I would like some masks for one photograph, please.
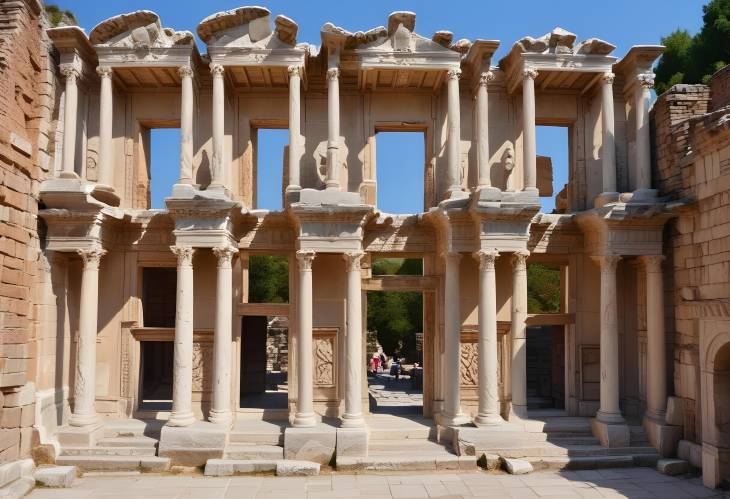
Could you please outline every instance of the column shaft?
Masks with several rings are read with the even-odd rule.
[[[636,165],[637,169],[636,180],[636,189],[651,189],[651,152],[649,116],[650,89],[654,86],[654,73],[640,74],[638,78],[639,83],[636,90],[635,108],[636,124]]]
[[[186,246],[172,246],[171,250],[177,255],[176,317],[175,326],[173,371],[173,405],[168,424],[172,426],[186,426],[193,423],[195,419],[192,409],[193,338],[193,309],[194,305],[193,286],[193,248]]]
[[[474,254],[479,260],[479,303],[478,310],[479,332],[479,385],[478,389],[479,399],[479,410],[474,422],[477,426],[503,423],[504,421],[500,414],[500,405],[498,387],[498,359],[495,262],[500,253],[493,251],[486,251],[482,250]]]
[[[538,74],[536,70],[527,67],[523,72],[523,102],[522,106],[523,120],[523,163],[524,167],[523,176],[524,181],[523,190],[531,190],[536,191],[536,147],[535,98],[534,81]]]
[[[301,110],[300,99],[301,73],[304,68],[297,66],[293,66],[288,68],[289,74],[289,155],[288,159],[289,175],[287,191],[301,190],[300,175],[300,114]]]
[[[461,327],[460,306],[459,265],[461,254],[453,252],[445,255],[444,320],[444,333],[445,337],[444,350],[445,371],[446,377],[444,385],[444,406],[442,424],[449,426],[465,424],[469,421],[468,417],[462,413],[460,403],[460,352],[461,344],[460,337]]]
[[[334,67],[327,70],[328,90],[328,129],[327,162],[326,189],[340,189],[339,141],[340,133],[339,80],[339,76],[340,72],[338,68]]]
[[[211,64],[211,70],[213,77],[213,97],[212,120],[212,145],[213,149],[211,171],[211,182],[210,187],[221,189],[225,187],[226,175],[224,161],[224,132],[225,94],[224,67],[220,64]]]
[[[448,100],[447,119],[448,127],[447,150],[448,165],[448,189],[449,195],[454,192],[461,191],[460,164],[460,113],[459,80],[461,72],[459,69],[448,70],[448,81],[447,86]]]
[[[489,163],[490,156],[489,149],[488,108],[488,84],[494,77],[491,72],[485,72],[481,74],[479,84],[477,91],[477,128],[478,150],[478,187],[490,187],[491,183]]]
[[[193,72],[191,67],[187,66],[181,66],[178,70],[181,80],[180,146],[180,170],[178,183],[183,184],[193,184],[193,154],[194,156],[193,133],[194,98],[193,91]]]
[[[98,420],[95,408],[96,343],[98,328],[98,280],[100,259],[107,252],[99,247],[87,250],[78,250],[78,254],[82,257],[83,261],[79,317],[79,328],[77,350],[76,369],[74,383],[74,408],[69,423],[74,426],[82,426],[95,424]]]
[[[231,246],[223,246],[212,249],[218,260],[217,273],[216,318],[214,336],[214,352],[212,404],[209,419],[212,423],[229,424],[232,418],[230,407],[231,393],[231,358],[232,336],[232,274],[231,261],[237,250]]]
[[[512,406],[511,415],[523,418],[527,417],[526,374],[526,328],[527,306],[527,271],[526,260],[530,253],[524,252],[514,252],[512,261],[513,269],[512,281],[511,320],[512,354],[511,363],[511,390]]]
[[[113,184],[113,146],[112,140],[113,108],[112,69],[110,67],[98,66],[97,73],[100,77],[101,82],[100,89],[99,154],[98,168],[97,187],[112,188]]]
[[[646,273],[646,298],[647,336],[647,381],[646,386],[647,416],[663,422],[665,414],[667,397],[666,376],[666,345],[665,334],[663,276],[661,267],[664,256],[645,256],[644,260]]]
[[[297,385],[298,389],[296,413],[292,424],[296,427],[312,427],[316,425],[313,403],[313,356],[312,333],[312,265],[315,255],[314,251],[297,251],[297,258],[299,266],[298,326],[297,347]]]
[[[620,256],[601,256],[596,258],[601,268],[600,325],[600,407],[596,418],[603,423],[623,423],[619,402],[619,357],[617,291],[616,271]]]
[[[61,73],[66,77],[64,108],[64,127],[63,140],[62,171],[59,176],[65,178],[79,178],[75,171],[75,154],[78,99],[77,79],[79,75],[79,71],[71,65],[61,65]]]
[[[603,193],[613,193],[617,191],[614,123],[614,109],[613,82],[615,75],[612,73],[607,73],[602,76],[601,92],[602,98],[602,125],[603,129],[602,142],[602,167],[603,189]]]
[[[347,263],[347,311],[346,366],[345,409],[342,420],[342,427],[346,428],[361,427],[365,425],[362,414],[362,366],[365,360],[362,354],[362,311],[361,270],[360,263],[364,253],[359,251],[346,253],[344,257]]]

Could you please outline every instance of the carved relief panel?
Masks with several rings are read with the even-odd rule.
[[[338,368],[337,355],[338,349],[337,338],[338,328],[314,328],[312,341],[314,398],[318,401],[332,401],[337,400]]]
[[[462,328],[461,335],[460,358],[460,383],[463,391],[462,399],[466,401],[478,401],[479,360],[478,325],[467,325]],[[499,322],[498,326],[497,349],[498,366],[497,375],[500,399],[505,402],[508,396],[504,389],[506,376],[510,369],[509,322]]]

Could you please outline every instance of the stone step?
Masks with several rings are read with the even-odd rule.
[[[21,498],[26,496],[34,487],[36,482],[32,477],[23,476],[12,481],[1,487],[0,488],[0,498]]]
[[[129,447],[113,446],[105,447],[101,446],[85,447],[78,447],[64,446],[61,450],[61,456],[156,456],[156,447],[141,447],[133,446]]]
[[[453,454],[451,448],[433,441],[420,439],[403,439],[399,440],[371,440],[368,447],[369,454],[377,453],[410,454],[410,455],[429,454],[438,454],[440,453]]]
[[[74,466],[83,471],[138,471],[157,472],[169,470],[170,464],[170,459],[168,458],[153,456],[127,456],[111,455],[101,456],[95,455],[91,456],[87,455],[69,456],[62,455],[56,458],[56,464],[67,466]]]
[[[535,470],[576,470],[595,469],[625,467],[631,467],[635,466],[634,458],[630,455],[620,455],[618,456],[564,456],[542,457],[523,457],[522,459],[526,460],[531,463]]]
[[[233,443],[226,446],[224,454],[224,459],[231,460],[275,460],[284,458],[284,450],[282,446],[261,444],[259,445],[253,445]]]
[[[114,420],[105,422],[103,426],[103,438],[137,437],[141,437],[145,436],[159,439],[160,432],[166,421],[157,420],[121,419],[123,420]]]
[[[208,459],[205,466],[204,474],[207,476],[231,476],[239,474],[255,474],[275,472],[277,476],[307,476],[318,475],[320,471],[320,464],[311,461],[289,460],[280,459],[278,460],[247,460],[225,459]]]
[[[368,422],[368,426],[370,433],[370,441],[411,440],[435,440],[437,436],[437,430],[436,426],[429,424],[424,424],[414,421],[410,421],[402,419],[399,421],[391,421],[384,418],[375,419],[373,423]]]
[[[107,437],[97,440],[97,446],[108,447],[129,447],[152,448],[156,448],[158,444],[158,440],[154,438],[145,436],[135,436],[131,437]]]
[[[487,452],[510,458],[515,458],[526,459],[532,457],[595,457],[610,456],[633,455],[656,455],[656,450],[652,447],[641,447],[609,448],[598,445],[592,445],[560,446],[548,444],[526,447],[519,447],[513,446],[501,448],[495,447],[489,448]]]
[[[409,456],[374,453],[369,453],[368,457],[337,457],[336,462],[337,471],[358,472],[410,471],[463,470],[477,470],[476,456],[458,456],[446,453],[435,455],[417,455]]]
[[[229,434],[229,442],[239,444],[282,446],[284,443],[284,430],[286,427],[286,422],[275,422],[256,420],[243,420],[235,423]]]
[[[564,446],[569,445],[573,446],[578,445],[600,445],[599,440],[593,436],[567,436],[555,437],[551,435],[546,435],[546,441],[552,444],[560,446]]]

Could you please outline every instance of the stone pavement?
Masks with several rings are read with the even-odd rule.
[[[27,497],[34,499],[132,499],[142,498],[165,499],[239,499],[346,498],[363,496],[370,498],[440,497],[531,498],[547,497],[560,498],[653,498],[662,499],[685,498],[730,498],[730,493],[702,487],[700,478],[685,478],[669,477],[647,468],[623,468],[602,470],[538,472],[521,476],[483,472],[455,473],[359,475],[334,474],[309,477],[242,476],[229,478],[207,478],[200,476],[178,476],[147,474],[137,475],[94,475],[78,479],[72,489],[36,489]]]
[[[423,402],[423,395],[421,390],[412,388],[410,377],[406,375],[397,379],[389,374],[385,373],[378,373],[374,376],[368,376],[368,386],[370,398],[370,410],[375,413],[400,414],[412,413],[419,414],[422,412]]]

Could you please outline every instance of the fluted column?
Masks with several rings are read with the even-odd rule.
[[[194,98],[193,93],[193,69],[189,66],[182,66],[178,68],[178,73],[181,78],[181,96],[180,129],[180,160],[179,184],[193,184],[193,158],[194,154],[193,135]]]
[[[491,187],[491,182],[489,163],[490,156],[489,147],[488,110],[488,83],[494,79],[494,74],[490,71],[481,73],[476,97],[477,103],[477,112],[478,180],[478,187]]]
[[[448,128],[447,151],[448,195],[451,196],[455,192],[462,192],[460,173],[459,169],[460,165],[460,112],[459,81],[462,70],[456,69],[448,70],[447,76],[448,80],[447,87],[448,100],[447,117]]]
[[[523,163],[524,167],[523,176],[523,190],[537,193],[536,175],[536,133],[535,110],[535,95],[534,82],[538,75],[538,71],[533,68],[525,68],[523,71],[523,102],[522,106],[523,120]]]
[[[210,187],[216,189],[224,189],[226,176],[224,160],[224,130],[225,96],[224,67],[221,64],[213,63],[210,66],[213,79],[213,97],[212,120],[212,145],[213,149],[211,169],[211,182]]]
[[[500,254],[496,251],[490,251],[480,250],[473,255],[479,260],[479,298],[478,311],[479,333],[479,358],[478,413],[473,422],[478,426],[497,424],[505,422],[500,413],[500,405],[498,387],[498,367],[496,291],[495,263]]]
[[[297,381],[298,391],[296,412],[292,423],[294,427],[312,427],[316,425],[313,403],[313,364],[312,327],[312,264],[315,257],[315,252],[310,250],[301,250],[296,253],[299,269],[298,324],[297,347]]]
[[[364,254],[361,250],[354,252],[348,252],[343,255],[347,265],[347,314],[346,347],[345,409],[342,419],[342,428],[357,428],[365,425],[362,413],[362,366],[365,360],[362,354],[362,321],[361,260]]]
[[[649,102],[651,97],[650,90],[654,85],[654,73],[645,73],[638,75],[638,86],[635,94],[636,98],[635,103],[636,127],[636,164],[637,168],[636,181],[636,189],[651,189],[651,150],[650,135],[649,112]]]
[[[340,189],[340,177],[339,148],[340,126],[339,85],[339,81],[340,69],[333,67],[328,69],[327,73],[328,91],[328,133],[326,187],[328,189]]]
[[[96,343],[98,330],[98,281],[100,260],[107,252],[99,247],[85,250],[77,250],[83,261],[79,317],[79,328],[77,348],[76,368],[74,382],[74,407],[69,422],[72,426],[82,426],[94,424],[99,420],[95,410]]]
[[[666,348],[664,310],[664,296],[662,266],[663,255],[641,257],[645,265],[646,279],[646,307],[647,329],[647,369],[646,398],[647,404],[646,415],[653,419],[664,422],[667,398],[666,374]]]
[[[521,418],[527,417],[526,374],[526,324],[528,295],[527,286],[527,266],[526,262],[529,255],[528,251],[518,251],[513,254],[512,260],[513,272],[512,276],[511,325],[512,352],[511,365],[511,394],[512,402],[511,415]]]
[[[100,66],[96,70],[101,80],[100,89],[99,146],[99,157],[98,166],[97,189],[113,190],[113,145],[112,141],[113,109],[112,67]]]
[[[616,172],[615,137],[614,130],[614,108],[613,85],[615,75],[609,72],[602,75],[601,80],[602,110],[602,126],[603,130],[602,141],[602,189],[603,193],[614,193],[617,191]]]
[[[75,171],[75,153],[76,137],[78,102],[78,95],[77,80],[80,75],[79,70],[71,64],[63,64],[60,68],[60,72],[65,78],[64,124],[63,141],[62,170],[59,177],[74,179],[78,178],[78,174]]]
[[[616,271],[621,256],[598,256],[593,258],[600,266],[601,271],[600,308],[600,408],[596,416],[598,420],[604,423],[623,423],[624,419],[621,414],[619,402],[619,353],[617,291]]]
[[[224,424],[230,423],[232,418],[230,403],[231,397],[231,359],[232,337],[232,269],[231,262],[238,250],[232,246],[226,245],[212,249],[218,260],[217,271],[216,317],[214,335],[213,393],[209,421],[213,423]]]
[[[303,68],[299,66],[291,66],[288,68],[289,76],[289,155],[288,159],[289,175],[287,191],[296,191],[301,189],[300,172],[300,116],[301,110],[300,97],[301,75]]]
[[[461,343],[460,339],[461,327],[460,306],[459,265],[461,254],[454,252],[445,253],[444,326],[445,341],[444,346],[444,359],[446,366],[445,371],[446,377],[444,387],[444,408],[442,418],[442,425],[461,425],[469,422],[469,418],[462,412],[460,404],[460,353]]]
[[[196,420],[192,410],[193,339],[193,309],[194,305],[193,286],[193,258],[194,248],[187,246],[171,246],[171,250],[177,257],[176,319],[175,324],[173,371],[173,398],[172,411],[168,423],[172,426],[186,426],[191,424]]]

